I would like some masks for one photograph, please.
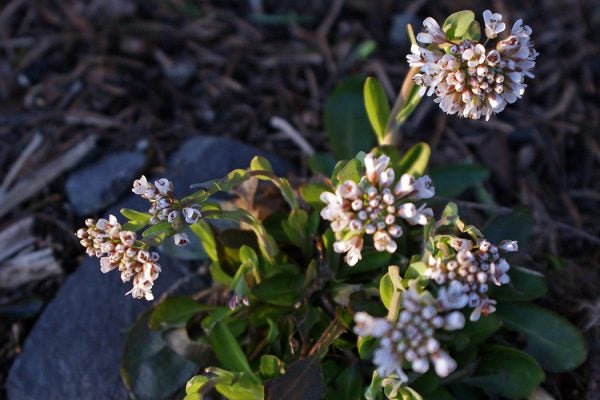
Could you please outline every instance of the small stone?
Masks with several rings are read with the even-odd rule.
[[[69,176],[66,183],[66,193],[72,207],[78,215],[85,215],[92,214],[104,209],[116,201],[122,195],[129,190],[133,181],[141,172],[145,164],[145,156],[139,152],[119,151],[107,155],[98,161],[73,172]]]

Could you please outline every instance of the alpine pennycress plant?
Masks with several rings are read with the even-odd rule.
[[[123,380],[139,399],[171,397],[187,380],[185,400],[214,398],[215,392],[228,399],[416,399],[483,398],[487,395],[517,398],[528,397],[545,378],[544,370],[559,373],[579,366],[587,355],[581,334],[566,320],[530,302],[543,295],[546,288],[542,274],[509,263],[511,253],[518,251],[518,243],[505,237],[488,240],[478,228],[463,222],[454,203],[448,203],[439,216],[424,201],[435,200],[435,178],[425,175],[430,149],[422,142],[401,155],[395,146],[400,128],[427,88],[446,112],[472,118],[491,115],[521,96],[537,55],[529,39],[532,30],[518,21],[507,37],[490,50],[484,47],[506,29],[499,14],[484,12],[486,41],[480,44],[480,27],[469,10],[450,15],[441,28],[432,18],[426,19],[407,60],[413,68],[392,111],[379,82],[369,77],[364,86],[364,106],[379,145],[366,153],[361,151],[329,169],[326,156],[310,160],[315,170],[328,171],[330,179],[319,174],[297,187],[275,174],[266,158],[255,157],[248,168],[235,170],[221,179],[196,185],[200,190],[181,200],[173,196],[173,183],[163,178],[152,183],[143,176],[133,184],[133,192],[149,201],[149,211],[121,210],[128,221],[122,226],[114,216],[96,221],[89,218],[77,234],[89,255],[99,257],[102,273],[118,269],[124,282],[133,280],[132,297],[153,300],[152,287],[161,270],[158,254],[150,250],[172,239],[178,247],[191,243],[190,233],[200,239],[214,284],[191,297],[168,297],[144,314],[128,335],[122,366]],[[454,196],[487,176],[464,168],[437,172]],[[237,200],[214,202],[211,196],[219,191],[235,194]],[[274,184],[281,194],[268,196],[260,191],[267,184]],[[327,126],[336,122],[326,108]],[[334,106],[335,92],[325,108]]]

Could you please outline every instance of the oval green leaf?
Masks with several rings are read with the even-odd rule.
[[[545,369],[552,372],[562,372],[576,368],[584,362],[587,356],[587,351],[585,341],[580,331],[564,318],[534,304],[520,303],[499,303],[497,307],[497,314],[503,321],[507,329],[520,332],[527,338],[527,344],[524,350],[536,358]]]
[[[377,79],[370,77],[368,77],[365,82],[364,87],[364,102],[368,117],[372,127],[378,139],[378,142],[381,143],[385,135],[390,112],[389,103],[383,87]]]

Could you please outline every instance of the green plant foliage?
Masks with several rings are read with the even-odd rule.
[[[494,298],[507,301],[531,301],[544,295],[547,290],[547,285],[544,276],[540,273],[533,270],[517,266],[512,266],[510,273],[511,281],[510,285],[506,285],[492,288]]]
[[[368,77],[365,82],[364,87],[364,101],[369,120],[379,142],[381,143],[386,134],[387,128],[387,124],[390,114],[390,110],[388,100],[384,90],[382,86],[376,78]]]
[[[488,393],[513,399],[526,398],[545,378],[544,372],[534,358],[525,353],[515,349],[503,346],[494,345],[484,350],[478,363],[474,374],[466,380],[469,384],[480,388]]]
[[[471,38],[469,37],[464,37],[465,35],[469,36],[472,35],[474,30],[471,26],[475,18],[475,14],[469,10],[464,10],[452,14],[445,20],[442,26],[442,29],[450,40],[461,40],[464,38]]]
[[[429,145],[425,143],[418,143],[407,151],[403,157],[399,160],[398,165],[394,168],[399,175],[406,173],[417,176],[423,175],[427,167],[431,151]]]
[[[214,309],[213,307],[201,304],[186,296],[179,296],[177,297],[171,297],[164,300],[155,307],[150,316],[149,323],[150,328],[157,329],[183,325],[193,316],[201,311]]]
[[[536,358],[545,369],[552,372],[562,372],[578,367],[587,358],[587,351],[584,338],[578,330],[564,318],[534,304],[508,303],[503,303],[498,305],[497,315],[503,320],[505,328],[522,333],[527,338],[527,344],[524,350]]]
[[[486,180],[489,176],[489,172],[487,168],[480,166],[479,165],[457,165],[440,167],[431,171],[430,175],[435,185],[437,195],[448,197],[458,197],[465,191]]]
[[[338,159],[347,159],[352,157],[360,151],[365,151],[371,148],[374,143],[374,136],[364,134],[370,130],[370,125],[363,101],[363,84],[364,78],[361,76],[352,76],[347,78],[338,84],[327,100],[324,107],[324,120],[325,130],[332,148],[334,156]]]
[[[486,238],[494,243],[507,238],[518,241],[520,251],[526,251],[533,227],[533,219],[529,210],[523,207],[516,207],[511,213],[499,216],[493,219],[483,230]]]
[[[242,372],[246,374],[256,382],[260,382],[259,378],[255,376],[243,351],[227,326],[224,322],[217,322],[210,330],[208,337],[218,360],[224,367],[234,372]]]

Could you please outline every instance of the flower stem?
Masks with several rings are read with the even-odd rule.
[[[402,285],[401,279],[398,266],[393,265],[388,267],[388,273],[392,282],[394,290],[392,296],[391,302],[387,318],[390,322],[395,323],[397,320],[400,309],[401,302],[402,296],[401,296],[404,289]]]

